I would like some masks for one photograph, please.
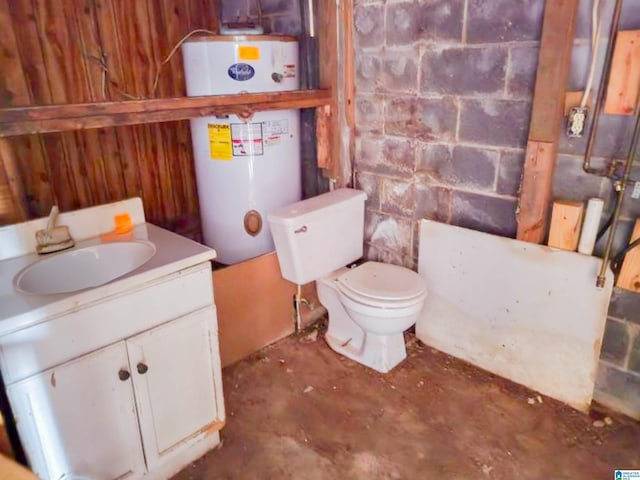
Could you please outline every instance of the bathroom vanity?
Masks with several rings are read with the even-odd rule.
[[[24,268],[43,258],[29,254],[0,261],[0,364],[20,437],[32,469],[42,479],[80,478],[105,479],[168,478],[218,444],[225,417],[216,320],[210,262],[216,255],[213,250],[150,224],[143,223],[135,226],[125,241],[129,243],[144,242],[154,246],[155,254],[141,266],[104,285],[73,292],[44,295],[29,294],[15,287],[15,279]],[[76,250],[126,239],[104,235],[76,242]]]

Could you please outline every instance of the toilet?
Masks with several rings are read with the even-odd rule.
[[[329,322],[325,340],[333,350],[375,370],[386,373],[400,363],[406,356],[403,332],[415,323],[423,307],[427,292],[424,280],[416,273],[405,267],[370,261],[353,268],[345,267],[363,256],[364,214],[365,192],[343,188],[286,206],[270,213],[268,218],[278,257],[282,276],[299,286],[315,280],[319,299],[328,312]]]

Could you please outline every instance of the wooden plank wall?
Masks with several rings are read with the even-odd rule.
[[[217,31],[217,0],[0,0],[0,92],[0,107],[35,105],[150,98],[156,66],[185,34],[196,28]],[[187,121],[17,137],[11,139],[19,164],[28,200],[29,214],[33,217],[46,215],[55,202],[65,211],[137,196],[142,196],[148,221],[190,234],[199,235],[198,207],[189,126]],[[185,96],[181,57],[178,51],[169,64],[164,65],[155,97]]]

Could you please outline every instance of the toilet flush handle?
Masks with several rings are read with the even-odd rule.
[[[300,228],[295,230],[294,233],[296,234],[303,233],[307,232],[307,226],[305,225]]]

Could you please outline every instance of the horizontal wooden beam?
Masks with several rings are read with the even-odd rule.
[[[333,100],[330,89],[270,93],[260,93],[155,99],[114,102],[18,107],[0,109],[0,137],[87,129],[128,125],[174,121],[206,116],[244,113],[259,111],[298,108],[313,108],[328,104]]]

